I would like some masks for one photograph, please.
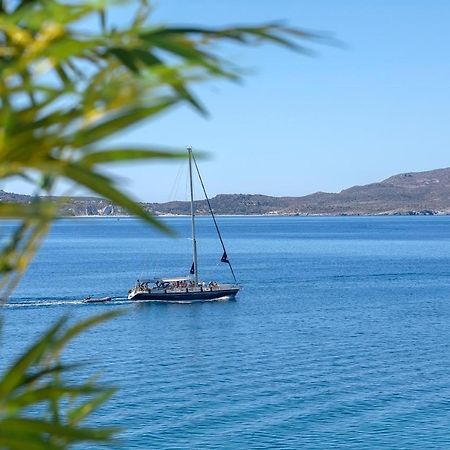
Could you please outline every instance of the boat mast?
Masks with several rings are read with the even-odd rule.
[[[190,186],[191,208],[191,213],[192,233],[193,259],[194,275],[195,285],[198,286],[198,278],[197,255],[197,250],[195,230],[195,223],[194,200],[193,184],[192,167],[192,147],[187,147],[189,162],[189,174]]]

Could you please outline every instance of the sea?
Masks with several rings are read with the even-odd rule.
[[[162,218],[173,235],[164,234],[132,218],[80,218],[59,220],[53,228],[7,305],[0,310],[2,329],[0,344],[0,371],[13,361],[33,340],[65,313],[74,321],[111,310],[124,310],[123,314],[82,334],[65,350],[64,359],[87,364],[75,375],[81,380],[96,374],[101,385],[118,387],[117,393],[87,421],[90,426],[120,426],[119,443],[106,448],[143,449],[315,449],[347,448],[364,449],[450,449],[450,217],[222,217],[218,218],[231,263],[242,287],[236,299],[188,304],[126,301],[127,293],[135,281],[187,274],[192,263],[189,217]],[[227,264],[221,263],[222,250],[210,218],[197,218],[200,277],[206,281],[233,281]],[[114,297],[108,304],[83,304],[82,299],[88,295]],[[14,223],[1,224],[2,239],[14,229]]]

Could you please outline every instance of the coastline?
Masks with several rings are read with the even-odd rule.
[[[433,217],[437,216],[441,217],[446,216],[450,216],[450,213],[443,212],[425,213],[407,213],[390,213],[368,214],[215,214],[216,217],[267,217],[283,218],[284,217],[318,218],[323,217],[353,217],[351,218],[360,217]],[[113,219],[134,219],[138,217],[131,215],[109,215],[93,214],[91,215],[61,215],[57,217],[60,219],[94,219],[98,218]],[[190,215],[186,214],[154,214],[155,217],[162,218],[190,218]],[[196,214],[196,218],[210,217],[206,214]]]
[[[194,207],[196,216],[208,215],[210,206],[217,216],[244,217],[308,217],[407,216],[450,215],[450,167],[423,172],[412,172],[395,175],[384,180],[366,185],[350,187],[337,193],[317,192],[312,194],[296,197],[283,196],[277,197],[261,194],[218,194],[210,199],[210,204],[204,200],[194,200]],[[112,217],[119,218],[130,217],[123,208],[118,207],[105,199],[97,197],[67,197],[62,200],[59,210],[62,217]],[[190,213],[190,206],[188,201],[172,201],[163,203],[139,201],[140,206],[150,213],[158,217],[188,217]],[[29,195],[10,193],[0,190],[0,202],[28,204],[33,200]],[[56,201],[58,196],[50,199]]]

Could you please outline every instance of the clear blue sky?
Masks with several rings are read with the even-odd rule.
[[[306,58],[271,45],[256,49],[235,47],[231,52],[234,61],[253,71],[241,86],[220,81],[197,91],[212,115],[207,120],[185,106],[120,138],[136,143],[143,142],[183,147],[187,144],[211,151],[211,160],[202,162],[202,171],[210,193],[260,193],[272,195],[302,195],[319,190],[335,192],[352,185],[377,181],[399,172],[418,171],[450,166],[450,2],[446,0],[378,0],[369,2],[358,0],[229,0],[225,1],[197,0],[162,0],[157,5],[154,17],[156,21],[183,24],[218,25],[286,20],[289,24],[307,29],[332,32],[347,48],[313,45],[318,55]],[[178,168],[176,164],[129,166],[116,172],[128,180],[124,186],[138,198],[149,201],[165,201],[173,199],[173,186]]]

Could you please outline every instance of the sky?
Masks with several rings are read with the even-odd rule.
[[[337,192],[347,187],[378,181],[397,173],[428,170],[450,166],[450,26],[450,2],[446,0],[378,0],[374,1],[338,0],[161,0],[156,5],[153,17],[154,23],[212,25],[254,24],[282,20],[287,24],[308,30],[330,33],[344,45],[337,46],[311,43],[315,56],[303,56],[270,44],[257,48],[232,47],[227,55],[249,72],[241,85],[219,80],[196,91],[211,115],[206,119],[187,106],[182,106],[151,122],[115,138],[116,142],[147,143],[183,148],[187,145],[209,152],[209,158],[199,163],[210,196],[222,193],[245,193],[281,196],[298,196],[318,191]],[[148,164],[130,165],[114,171],[123,187],[139,200],[158,202],[186,198],[185,189],[175,189],[179,162],[169,164]],[[21,191],[22,185],[11,184],[9,190]]]

